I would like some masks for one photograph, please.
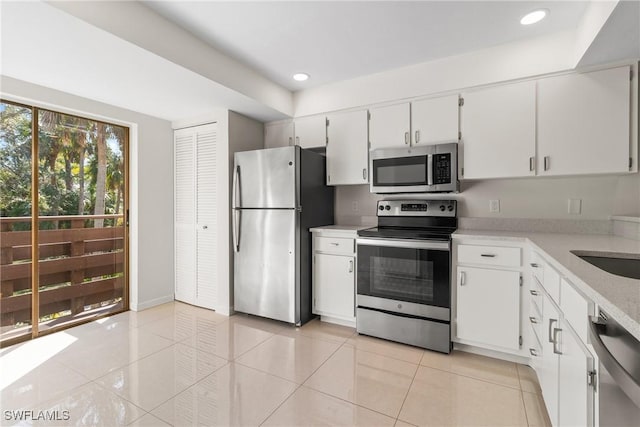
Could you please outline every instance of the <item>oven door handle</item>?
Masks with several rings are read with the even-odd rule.
[[[358,238],[356,241],[357,245],[361,245],[385,247],[407,248],[412,249],[425,249],[445,251],[450,251],[450,247],[449,242],[442,242],[419,240],[408,240],[388,239]]]

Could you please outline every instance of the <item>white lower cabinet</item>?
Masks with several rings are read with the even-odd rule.
[[[594,398],[593,388],[589,383],[588,373],[593,370],[593,358],[579,338],[572,330],[563,318],[558,338],[559,358],[559,388],[558,399],[559,405],[558,426],[593,426],[594,412],[593,402]]]
[[[322,316],[320,320],[350,326],[355,326],[355,285],[356,265],[355,242],[357,227],[346,227],[330,226],[311,229],[313,236],[313,290],[312,313]]]
[[[539,329],[542,354],[532,360],[532,365],[537,373],[546,407],[553,426],[594,426],[594,387],[592,383],[594,359],[580,335],[574,329],[588,323],[588,309],[592,306],[578,294],[573,287],[544,261],[539,260],[538,264],[542,263],[545,273],[542,288],[535,291],[542,293],[542,324]],[[561,307],[569,307],[569,303],[583,309],[565,311]],[[581,312],[581,317],[573,313]],[[561,280],[562,288],[557,287]],[[557,299],[562,304],[556,305]]]
[[[313,313],[348,319],[354,317],[354,310],[355,296],[353,287],[355,275],[355,257],[351,256],[337,255],[319,253],[315,255],[315,267],[314,271],[315,285],[315,294],[313,304]]]
[[[518,350],[520,346],[519,340],[520,334],[520,273],[516,271],[497,270],[467,267],[458,267],[457,304],[457,337],[462,340],[481,343],[512,350]]]
[[[554,350],[554,340],[553,342],[554,329],[559,329],[559,313],[557,309],[553,304],[547,294],[545,293],[542,300],[543,308],[543,320],[541,341],[542,347],[541,361],[537,372],[543,396],[551,422],[554,427],[558,425],[558,409],[559,361],[557,353]]]

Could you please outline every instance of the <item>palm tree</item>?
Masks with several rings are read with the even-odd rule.
[[[96,140],[97,162],[96,187],[95,194],[95,202],[94,215],[104,215],[105,211],[106,182],[107,162],[107,147],[106,143],[107,135],[107,124],[100,122],[96,122]],[[98,219],[94,221],[94,227],[99,228],[103,227],[104,221],[103,219]]]

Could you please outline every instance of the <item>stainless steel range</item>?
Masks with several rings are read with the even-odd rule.
[[[446,353],[451,351],[450,322],[451,282],[451,235],[457,226],[457,205],[455,200],[384,200],[378,202],[378,227],[358,231],[357,248],[357,329],[358,333],[400,342]]]

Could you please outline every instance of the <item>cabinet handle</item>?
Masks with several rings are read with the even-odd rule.
[[[299,136],[297,136],[295,137],[296,145],[299,145],[300,143],[300,141]]]
[[[354,264],[353,260],[350,260],[349,263],[349,271],[347,272],[352,273],[354,269]]]
[[[206,229],[204,230],[208,229],[208,226],[207,225],[203,225],[202,228],[202,229]]]
[[[293,141],[292,137],[289,137],[288,140],[289,141],[288,145],[291,146]]]
[[[549,319],[548,332],[548,340],[550,343],[554,343],[554,337],[552,336],[553,324],[553,323],[557,322],[557,319]]]
[[[367,178],[367,169],[365,168],[363,168],[363,179],[366,180]]]
[[[544,170],[546,171],[550,169],[550,156],[545,156],[544,159]]]
[[[538,355],[538,353],[536,349],[532,348],[530,348],[530,354],[533,356],[537,357]]]
[[[481,257],[485,257],[492,258],[497,256],[494,254],[481,254]]]
[[[531,323],[533,324],[537,324],[538,322],[536,318],[532,316],[529,317]]]
[[[405,140],[405,144],[409,144],[409,132],[405,132],[404,136]]]
[[[530,290],[530,294],[534,296],[538,296],[540,294],[535,290]]]
[[[562,329],[558,328],[554,328],[553,331],[553,353],[561,355],[562,353],[559,349],[559,343],[558,334],[562,332]]]
[[[331,245],[338,246],[339,244],[340,243],[334,242],[330,242]]]
[[[530,263],[530,266],[534,268],[538,268],[539,266],[539,264],[535,263]]]
[[[415,132],[415,142],[416,144],[419,143],[420,139],[420,132],[421,131],[417,130]]]
[[[534,171],[534,159],[535,159],[534,157],[530,157],[529,160],[529,165],[530,171]]]
[[[460,274],[460,286],[464,286],[466,282],[466,275],[464,271],[461,271]]]

